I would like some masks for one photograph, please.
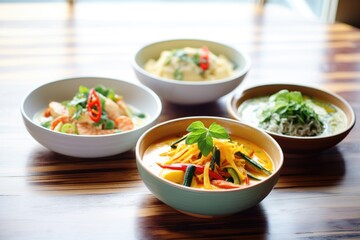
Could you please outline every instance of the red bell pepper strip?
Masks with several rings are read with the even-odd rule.
[[[102,111],[101,102],[99,96],[96,92],[94,88],[92,88],[89,92],[87,104],[87,109],[89,117],[95,122],[99,122],[101,117]]]
[[[225,178],[230,178],[231,176],[228,172],[224,171],[218,169],[218,173]]]
[[[205,46],[200,49],[200,58],[199,65],[202,70],[205,71],[209,68],[209,51],[207,47]]]
[[[250,185],[250,180],[248,175],[246,175],[245,181],[246,185]]]
[[[174,170],[181,170],[185,172],[189,164],[183,164],[177,163],[169,165],[162,165],[158,163],[158,164],[160,167]],[[219,174],[209,169],[209,175],[211,178],[220,180],[224,180],[224,178]],[[204,166],[198,165],[193,165],[196,167],[195,172],[195,174],[202,174],[204,171]]]
[[[241,188],[241,185],[235,184],[231,182],[229,182],[222,180],[211,180],[211,184],[217,187],[224,189],[234,189]]]

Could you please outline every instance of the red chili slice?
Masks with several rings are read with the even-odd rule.
[[[95,122],[99,122],[101,117],[102,112],[101,103],[99,96],[96,92],[94,88],[92,88],[89,92],[89,94],[87,104],[87,109],[89,117]]]
[[[201,48],[200,53],[200,59],[199,64],[200,68],[204,71],[208,69],[209,67],[209,51],[207,47],[205,46]]]

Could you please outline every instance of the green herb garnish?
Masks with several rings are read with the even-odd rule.
[[[178,80],[182,80],[183,79],[183,75],[182,71],[178,68],[174,71],[174,79]]]
[[[266,106],[261,113],[262,115],[259,126],[265,129],[283,134],[295,136],[311,136],[318,135],[324,131],[324,125],[319,116],[309,104],[308,106],[308,102],[302,95],[300,91],[289,91],[284,89],[270,96]]]
[[[41,127],[42,126],[46,128],[50,128],[51,124],[51,122],[53,121],[49,120],[48,121],[41,123]]]
[[[200,62],[200,54],[199,53],[195,53],[192,58],[192,61],[198,66]]]
[[[291,118],[295,124],[299,123],[300,124],[304,124],[308,123],[312,121],[319,122],[322,126],[322,122],[320,121],[318,116],[314,110],[308,106],[302,96],[301,92],[297,91],[289,91],[285,89],[270,96],[269,101],[268,107],[263,112],[263,118],[261,121],[262,123],[270,121],[273,115],[276,114],[281,118]]]
[[[226,129],[216,123],[212,123],[209,128],[206,128],[202,122],[200,121],[195,121],[188,126],[187,131],[190,133],[186,136],[185,143],[189,145],[197,143],[200,151],[203,156],[206,156],[212,151],[213,147],[213,138],[222,139],[228,139],[230,138],[229,134],[226,130]]]
[[[85,112],[87,112],[87,104],[88,96],[90,89],[82,85],[80,85],[78,91],[75,95],[70,101],[66,101],[64,104],[66,105],[69,110],[69,112],[73,119],[79,119],[81,115]],[[95,89],[100,98],[100,101],[103,109],[105,109],[105,97],[110,99],[114,101],[115,99],[115,91],[111,88],[107,88],[102,85],[98,85],[93,89]],[[100,120],[97,122],[93,123],[94,126],[99,126],[103,124],[107,125],[106,126],[105,129],[110,129],[111,125],[110,120],[107,115],[106,111],[102,111]]]
[[[183,61],[187,61],[188,59],[186,52],[182,49],[176,49],[172,50],[172,55],[179,58],[179,59]]]

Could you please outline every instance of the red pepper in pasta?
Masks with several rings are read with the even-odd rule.
[[[199,65],[202,70],[205,71],[209,68],[209,51],[207,47],[205,46],[201,48],[200,53],[200,58]]]

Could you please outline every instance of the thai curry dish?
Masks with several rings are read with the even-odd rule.
[[[80,86],[78,91],[72,99],[61,102],[51,101],[46,109],[36,114],[34,118],[38,122],[44,127],[54,131],[70,134],[85,135],[104,135],[122,132],[131,130],[142,125],[146,119],[146,115],[138,111],[124,101],[123,97],[115,93],[116,92],[112,89],[100,85],[90,89],[84,86]]]
[[[146,62],[144,66],[145,70],[157,76],[169,79],[188,81],[197,81],[216,80],[223,79],[232,75],[234,67],[232,63],[223,55],[216,55],[210,51],[207,47],[195,48],[186,47],[179,49],[175,49],[161,52],[159,59],[151,59]]]
[[[243,121],[269,131],[275,133],[291,136],[309,137],[320,136],[324,136],[338,133],[346,128],[347,120],[345,113],[341,109],[334,105],[305,95],[298,91],[289,91],[284,89],[270,96],[266,96],[249,99],[240,104],[237,112]]]
[[[237,189],[252,185],[265,179],[273,173],[274,167],[272,160],[264,150],[255,144],[239,137],[230,136],[226,129],[216,123],[212,123],[207,129],[201,121],[195,121],[187,129],[188,132],[181,136],[170,137],[154,143],[147,148],[144,154],[143,160],[150,170],[160,177],[172,182],[178,184],[193,188],[213,190]]]

